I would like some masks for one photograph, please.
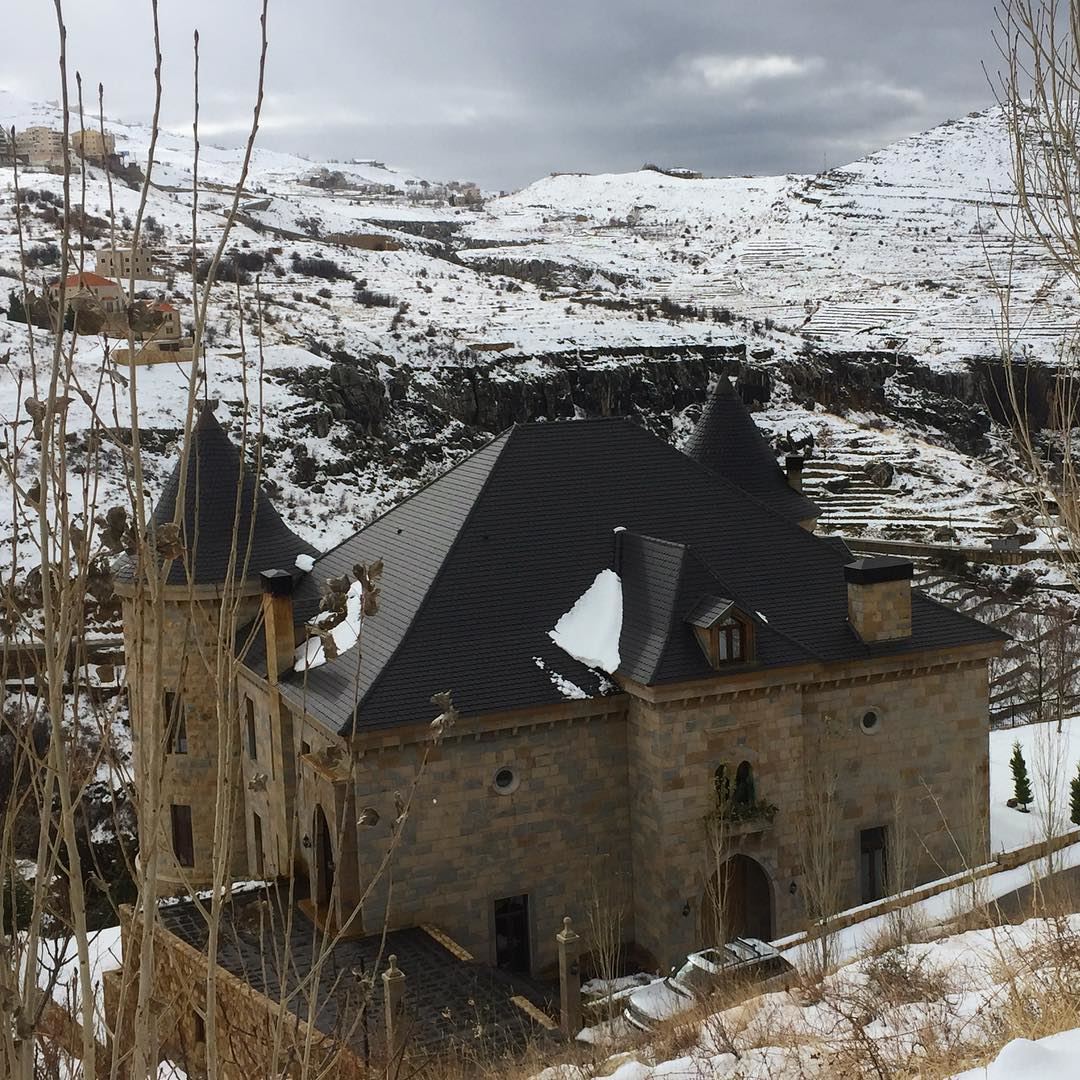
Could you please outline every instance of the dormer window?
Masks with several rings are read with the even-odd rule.
[[[737,612],[732,601],[723,598],[710,596],[702,599],[691,613],[687,620],[693,627],[699,643],[710,663],[715,668],[749,662],[752,658],[753,633],[750,621]]]
[[[737,619],[731,618],[713,628],[709,633],[716,634],[716,643],[717,657],[720,662],[744,660],[744,636],[741,623]]]

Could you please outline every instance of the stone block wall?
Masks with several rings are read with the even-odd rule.
[[[705,888],[719,861],[738,851],[749,855],[766,871],[772,897],[774,935],[796,928],[801,914],[787,887],[798,874],[799,855],[794,827],[802,804],[801,692],[795,687],[747,688],[735,693],[713,693],[687,699],[652,702],[631,698],[629,728],[636,943],[663,969],[703,944],[703,921],[709,917]],[[780,808],[771,824],[765,821],[723,829],[719,837],[707,831],[706,818],[716,807],[715,769],[723,763],[732,777],[743,760],[752,766],[758,798]]]
[[[875,642],[910,638],[912,631],[911,582],[906,579],[866,584],[848,583],[848,619],[863,642]]]
[[[863,902],[858,878],[860,831],[885,825],[890,842],[903,848],[889,853],[893,869],[889,889],[903,888],[961,870],[966,859],[973,867],[988,860],[988,682],[985,658],[869,676],[857,668],[836,672],[837,680],[807,687],[803,702],[808,746],[817,773],[831,772],[838,780],[840,823],[841,908]],[[869,711],[877,718],[871,728],[864,731],[863,719]]]
[[[495,962],[493,906],[496,899],[528,894],[533,971],[546,969],[556,962],[554,935],[568,914],[579,928],[586,926],[586,906],[593,881],[609,892],[605,905],[624,909],[623,938],[633,939],[626,722],[619,703],[577,702],[518,718],[515,726],[475,723],[475,731],[458,731],[430,752],[399,847],[392,860],[392,892],[386,892],[391,878],[381,880],[364,912],[366,930],[376,929],[387,905],[392,926],[434,922],[482,961]],[[359,830],[356,838],[361,888],[368,883],[391,838],[396,792],[407,796],[425,752],[423,743],[367,746],[356,761],[355,803],[358,810],[371,805],[381,816],[377,828]],[[512,768],[517,782],[510,794],[499,794],[493,785],[497,770]]]
[[[349,1048],[333,1041],[230,972],[218,966],[216,973],[217,1070],[223,1080],[253,1080],[257,1077],[291,1074],[293,1062],[309,1053],[315,1073],[353,1080],[372,1075]],[[204,1075],[207,1062],[207,1022],[206,991],[208,972],[206,956],[159,925],[154,932],[154,983],[151,994],[153,1025],[159,1045],[158,1057],[178,1064],[192,1077]],[[117,1058],[124,1064],[130,1063],[139,977],[134,965],[103,973],[104,1012],[113,1044],[119,1047]],[[121,909],[121,926],[124,957],[138,957],[141,931],[127,906]],[[121,1066],[119,1076],[127,1075],[127,1069]]]
[[[161,777],[162,807],[160,841],[163,857],[160,876],[164,888],[189,882],[200,887],[211,882],[219,757],[226,744],[220,735],[217,683],[214,663],[218,624],[218,602],[213,600],[190,600],[171,597],[165,600],[162,612],[161,689],[180,694],[187,737],[187,753],[176,753],[172,743],[163,759]],[[125,644],[131,700],[135,776],[141,788],[146,789],[144,747],[148,738],[164,739],[164,700],[157,694],[156,681],[158,620],[150,606],[129,597],[123,600]],[[229,725],[230,758],[227,772],[235,805],[231,827],[231,872],[242,877],[248,873],[239,781],[239,751],[235,725]],[[181,869],[174,858],[169,807],[173,804],[190,807],[195,866]],[[257,609],[258,597],[241,601],[248,618]]]

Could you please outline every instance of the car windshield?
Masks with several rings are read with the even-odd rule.
[[[675,977],[675,981],[685,988],[697,995],[706,995],[715,988],[716,980],[708,971],[689,961],[680,968]]]

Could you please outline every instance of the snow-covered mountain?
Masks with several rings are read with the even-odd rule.
[[[322,162],[256,149],[220,282],[211,290],[205,394],[222,399],[222,419],[239,416],[243,396],[263,404],[269,479],[290,522],[321,548],[336,542],[417,483],[515,420],[629,411],[657,430],[685,436],[718,369],[737,369],[765,406],[761,424],[780,435],[817,434],[841,467],[850,443],[851,470],[876,457],[904,463],[888,488],[832,506],[838,527],[872,533],[929,536],[944,525],[976,539],[1022,508],[1009,465],[956,452],[993,449],[998,440],[966,359],[996,354],[998,315],[991,274],[1009,248],[999,216],[1009,205],[1007,147],[998,115],[992,111],[947,124],[821,176],[684,179],[649,170],[620,175],[547,177],[514,194],[478,202],[474,191],[377,164]],[[207,258],[222,235],[243,151],[200,146],[197,221],[192,236],[194,145],[186,134],[161,133],[151,175],[146,221],[163,281],[141,283],[148,295],[173,302],[186,326],[192,320],[191,255]],[[90,166],[72,194],[83,201],[88,236],[74,257],[92,270],[95,248],[129,239],[140,191]],[[162,482],[185,403],[186,368],[164,365],[138,371],[139,427],[160,434],[149,459],[151,492]],[[1038,254],[1027,247],[1013,276],[1013,304],[1038,303],[1022,342],[1048,358],[1070,315],[1070,290],[1050,279]],[[23,171],[23,246],[35,255],[32,284],[54,275],[60,175]],[[14,418],[31,370],[27,327],[0,318],[0,415]],[[12,173],[1,171],[0,189],[0,310],[21,269]],[[60,111],[0,91],[0,124],[60,126]],[[144,170],[151,132],[146,125],[105,121],[120,151]],[[79,340],[76,370],[88,386],[106,370],[111,387],[120,385],[96,338]],[[124,392],[108,408],[117,426],[131,423]],[[86,424],[86,409],[76,401],[69,423]]]

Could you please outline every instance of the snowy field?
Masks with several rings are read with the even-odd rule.
[[[993,731],[990,735],[990,823],[992,851],[996,853],[1016,849],[1077,828],[1070,820],[1070,783],[1078,774],[1080,763],[1080,717],[1064,718],[1059,733],[1055,721]],[[1009,764],[1014,743],[1019,741],[1030,778],[1034,800],[1026,814],[1005,804],[1013,795],[1013,779]]]

